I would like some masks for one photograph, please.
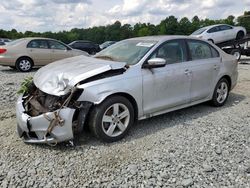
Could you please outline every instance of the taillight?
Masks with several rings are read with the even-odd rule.
[[[4,53],[8,50],[5,49],[0,49],[0,54]]]

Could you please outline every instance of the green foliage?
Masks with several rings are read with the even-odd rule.
[[[33,77],[29,77],[25,78],[21,84],[21,86],[17,93],[18,94],[25,94],[28,90],[33,81]]]
[[[237,18],[238,25],[243,26],[245,27],[248,33],[250,33],[250,11],[246,11],[245,13],[244,11],[244,15]]]
[[[238,17],[237,19],[232,15],[228,16],[226,19],[215,20],[205,19],[201,19],[197,16],[195,16],[190,20],[186,17],[178,19],[174,16],[168,16],[157,25],[152,24],[148,23],[138,23],[133,26],[126,24],[122,25],[121,22],[117,21],[113,24],[108,25],[89,28],[75,28],[69,31],[51,32],[47,32],[41,33],[37,32],[27,31],[23,33],[13,29],[10,31],[0,30],[0,38],[3,37],[14,39],[26,37],[44,37],[57,39],[62,41],[66,43],[69,43],[75,40],[90,40],[99,44],[103,43],[104,41],[113,40],[117,41],[133,37],[153,35],[173,35],[177,34],[182,35],[189,35],[196,30],[202,27],[214,24],[219,24],[223,23],[225,24],[236,25],[236,21],[237,21],[237,25],[242,25],[240,26],[246,27],[247,31],[250,32],[250,11],[246,11],[243,16]]]

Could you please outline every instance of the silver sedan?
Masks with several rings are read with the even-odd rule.
[[[224,105],[227,100],[229,93],[236,85],[238,74],[236,58],[227,54],[214,45],[200,39],[183,36],[153,36],[125,40],[117,43],[92,57],[79,56],[59,61],[48,65],[38,70],[32,81],[17,101],[17,128],[19,136],[26,142],[33,143],[45,143],[54,144],[65,141],[72,140],[83,131],[84,126],[89,126],[93,134],[98,138],[106,142],[116,141],[124,137],[136,120],[140,120],[208,101],[213,105],[218,107]]]

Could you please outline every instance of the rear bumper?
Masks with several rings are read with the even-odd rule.
[[[232,79],[231,82],[232,80],[231,86],[231,90],[233,90],[237,83],[238,79],[238,70],[236,70],[231,78]]]
[[[0,65],[5,66],[15,66],[16,60],[16,59],[11,56],[4,55],[0,55]]]
[[[25,111],[24,107],[23,106],[23,100],[21,95],[18,99],[16,106],[17,129],[17,133],[19,137],[23,138],[24,142],[29,143],[57,143],[72,140],[73,138],[72,122],[75,110],[76,109],[67,108],[63,108],[59,113],[60,118],[64,121],[62,125],[58,125],[54,127],[50,134],[45,137],[45,135],[50,124],[50,120],[54,120],[54,113],[58,111],[53,112],[49,112],[44,115],[44,114],[34,117],[29,116]]]

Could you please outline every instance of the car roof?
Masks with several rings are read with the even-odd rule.
[[[214,24],[216,25],[212,25],[200,28],[200,29],[204,28],[205,29],[210,29],[214,27],[225,25],[227,25],[233,27],[231,25],[225,24]]]
[[[150,36],[140,37],[128,39],[126,40],[138,40],[153,41],[159,42],[162,41],[177,39],[190,39],[201,40],[196,37],[189,36],[183,35],[158,35],[156,36]]]
[[[40,40],[38,39],[45,40],[57,40],[55,39],[43,37],[27,37],[22,39],[29,40],[33,40],[37,39]]]
[[[87,40],[77,40],[70,43],[78,42],[89,43],[94,43],[94,42]]]

